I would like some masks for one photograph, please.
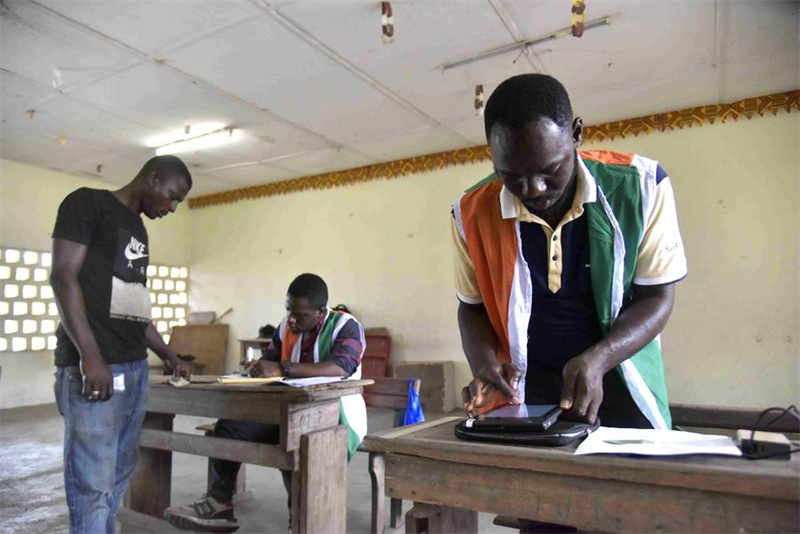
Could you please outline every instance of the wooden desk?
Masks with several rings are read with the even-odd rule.
[[[800,458],[784,461],[771,460],[751,461],[740,458],[701,456],[663,458],[598,455],[573,456],[575,445],[559,448],[536,448],[460,441],[453,434],[453,426],[462,417],[448,417],[439,420],[368,436],[361,446],[367,451],[384,454],[387,496],[415,501],[415,517],[429,517],[429,534],[451,531],[477,532],[477,511],[574,526],[582,530],[606,532],[798,532],[800,503]]]
[[[175,530],[163,518],[164,510],[170,506],[172,462],[172,452],[179,452],[292,470],[292,528],[294,532],[346,532],[346,471],[347,455],[346,428],[339,425],[339,397],[362,392],[363,386],[372,384],[372,380],[357,380],[300,388],[277,385],[224,385],[212,382],[216,377],[197,376],[191,385],[175,388],[165,383],[166,377],[151,377],[147,413],[141,434],[141,447],[136,470],[131,479],[124,506],[117,514],[125,532],[158,532]],[[267,445],[172,431],[175,414],[222,418],[280,425],[280,444]]]

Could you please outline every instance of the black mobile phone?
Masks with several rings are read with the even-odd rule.
[[[540,431],[548,429],[558,418],[562,411],[557,405],[527,405],[523,404],[515,405],[511,404],[500,407],[480,415],[476,419],[467,420],[466,426],[470,428],[503,432]]]

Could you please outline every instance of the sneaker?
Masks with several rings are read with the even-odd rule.
[[[223,534],[235,532],[239,527],[233,513],[233,506],[229,503],[221,503],[211,496],[207,495],[196,502],[185,505],[167,508],[164,513],[165,519],[175,527],[184,530],[192,530]]]

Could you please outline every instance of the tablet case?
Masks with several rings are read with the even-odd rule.
[[[599,417],[594,424],[583,423],[558,420],[546,430],[534,432],[501,432],[482,430],[477,430],[473,428],[467,428],[465,424],[466,420],[461,421],[455,425],[454,430],[455,436],[460,439],[476,441],[482,441],[507,444],[542,446],[564,446],[576,440],[581,439],[599,428],[600,422]]]

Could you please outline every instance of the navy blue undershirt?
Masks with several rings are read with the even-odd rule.
[[[597,316],[591,284],[586,213],[563,226],[560,233],[563,269],[560,289],[553,294],[548,287],[548,246],[546,233],[540,224],[520,222],[520,230],[523,255],[530,269],[533,288],[533,300],[532,313],[528,329],[528,356],[529,366],[560,372],[567,362],[601,340],[602,332]]]

